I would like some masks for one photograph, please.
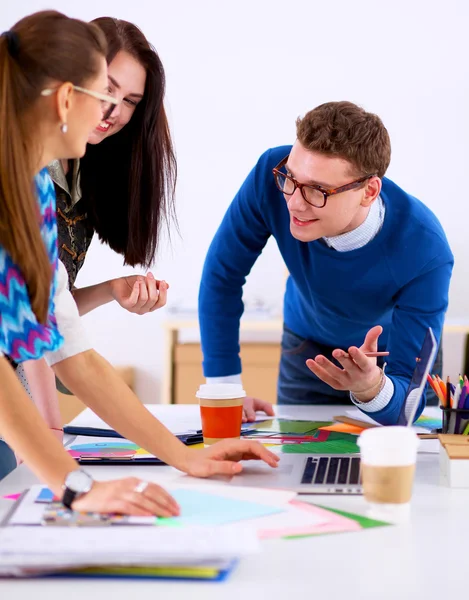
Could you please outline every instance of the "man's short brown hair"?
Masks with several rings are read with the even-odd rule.
[[[381,120],[377,115],[367,112],[360,107],[350,102],[343,101],[325,103],[307,113],[304,117],[297,120],[297,137],[300,143],[308,150],[347,160],[351,163],[359,176],[378,174],[379,177],[383,177],[390,163],[391,148],[389,135]]]

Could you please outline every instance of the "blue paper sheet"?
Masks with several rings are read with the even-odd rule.
[[[181,507],[181,516],[175,517],[158,519],[158,525],[165,525],[182,526],[191,525],[216,526],[247,519],[252,519],[277,513],[282,512],[283,508],[260,504],[193,490],[179,489],[170,492]]]

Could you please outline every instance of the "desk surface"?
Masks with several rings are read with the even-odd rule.
[[[421,453],[418,458],[411,522],[405,525],[378,528],[361,532],[330,535],[293,540],[275,540],[262,542],[263,552],[249,560],[244,558],[226,583],[168,582],[125,580],[64,580],[0,581],[0,598],[7,600],[92,600],[96,599],[129,600],[132,594],[139,600],[169,600],[186,598],[192,600],[239,600],[243,598],[266,600],[284,600],[300,593],[314,599],[408,599],[454,598],[466,588],[467,576],[466,557],[469,528],[469,490],[456,490],[439,486],[438,455]],[[178,476],[176,471],[168,467],[116,467],[88,468],[96,478],[105,479],[133,475],[161,483]],[[279,415],[326,420],[348,407],[276,407]],[[0,495],[18,492],[38,480],[22,465],[0,483]],[[314,496],[315,503],[365,514],[365,503],[362,497]],[[185,416],[198,408],[193,406],[163,406],[162,411],[178,411]],[[10,501],[0,500],[0,517],[11,505]]]

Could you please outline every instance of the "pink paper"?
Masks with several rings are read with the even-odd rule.
[[[345,517],[310,504],[294,500],[289,503],[295,507],[314,514],[328,520],[316,525],[308,525],[300,527],[294,527],[265,530],[259,530],[258,534],[261,539],[294,536],[309,535],[326,533],[358,531],[361,530],[361,526],[355,521]]]
[[[1,497],[4,499],[17,500],[21,495],[21,493],[17,493],[18,494],[5,495]]]

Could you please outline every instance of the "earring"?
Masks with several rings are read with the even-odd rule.
[[[60,129],[63,134],[66,134],[68,130],[68,126],[67,123],[63,122],[60,128]]]

